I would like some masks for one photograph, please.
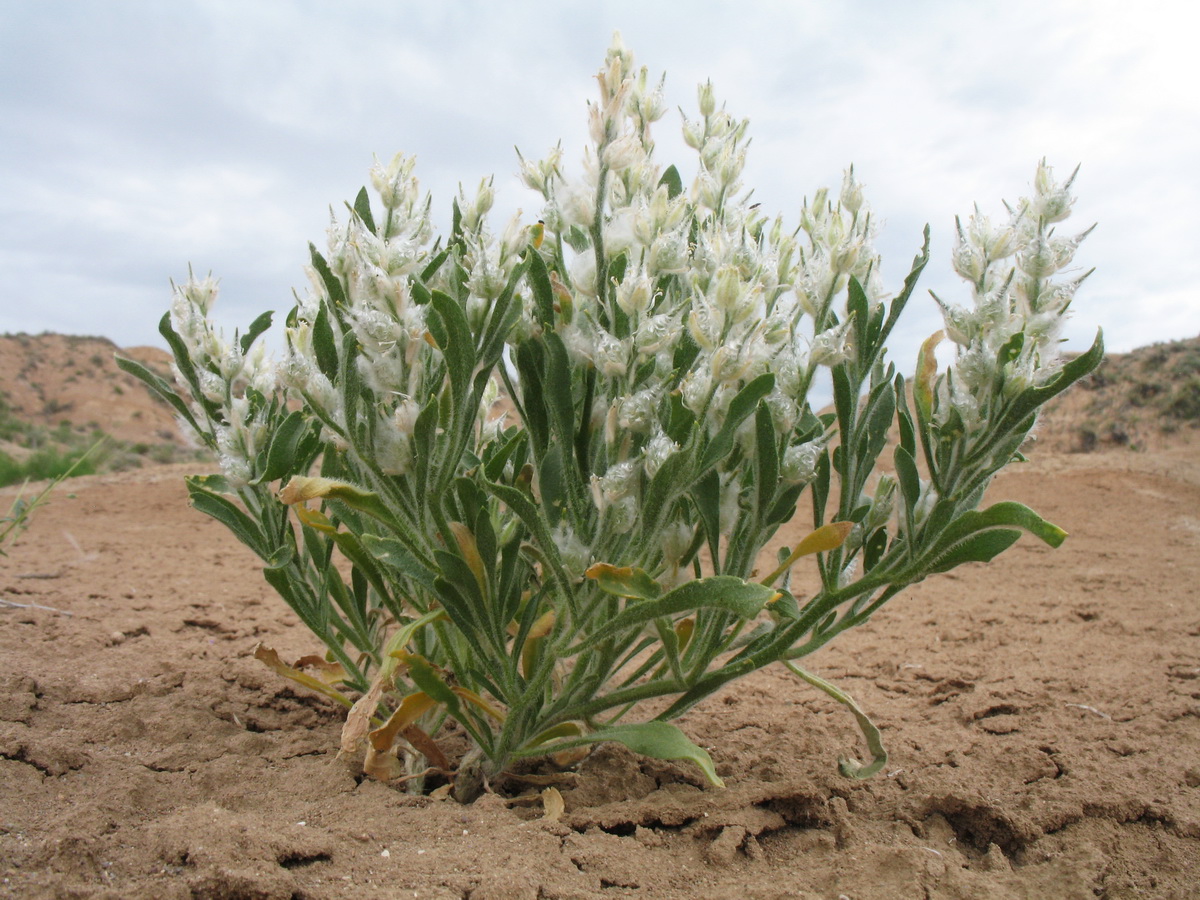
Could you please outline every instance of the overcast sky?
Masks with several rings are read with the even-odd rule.
[[[480,0],[298,2],[201,0],[74,2],[0,0],[0,332],[99,334],[125,345],[160,344],[155,327],[169,300],[169,279],[213,271],[223,285],[218,317],[231,331],[267,308],[285,312],[303,279],[307,241],[323,246],[330,206],[341,207],[366,180],[373,154],[412,153],[443,222],[457,185],[495,173],[502,216],[520,207],[535,219],[539,203],[516,180],[514,146],[537,159],[561,137],[572,166],[581,158],[592,81],[614,29],[653,75],[666,71],[668,101],[694,114],[696,84],[710,76],[731,113],[750,118],[753,141],[745,178],[765,207],[794,223],[803,197],[823,185],[836,188],[851,162],[884,229],[879,244],[890,286],[898,288],[929,221],[935,255],[922,284],[950,300],[968,298],[949,266],[954,214],[969,214],[975,202],[994,217],[1004,216],[1001,200],[1025,196],[1042,156],[1064,177],[1079,163],[1076,214],[1062,227],[1073,233],[1098,222],[1075,262],[1097,270],[1077,296],[1069,346],[1082,350],[1101,325],[1113,350],[1200,334],[1200,72],[1195,5],[1181,2],[890,0],[847,2],[540,2]],[[902,363],[940,322],[933,302],[922,289],[896,338]],[[662,157],[693,171],[672,111],[655,132]]]

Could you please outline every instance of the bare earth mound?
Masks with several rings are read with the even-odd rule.
[[[406,795],[355,776],[335,755],[340,713],[249,658],[259,640],[293,658],[318,649],[262,580],[254,559],[217,524],[187,509],[180,466],[80,479],[59,492],[0,568],[0,597],[27,607],[0,607],[0,897],[444,898],[854,898],[1194,897],[1200,862],[1200,459],[1194,445],[1154,454],[1043,455],[999,480],[989,498],[1025,500],[1073,535],[1057,553],[1026,538],[993,567],[970,567],[916,586],[864,626],[811,658],[812,669],[846,687],[881,725],[892,759],[884,774],[860,784],[835,774],[837,755],[863,755],[852,720],[841,708],[783,671],[761,673],[708,700],[681,723],[692,737],[710,749],[729,788],[705,788],[694,770],[602,747],[558,785],[567,807],[559,822],[544,819],[540,802],[511,802],[518,785],[469,807]]]
[[[148,392],[140,382],[118,369],[113,358],[119,348],[106,338],[47,333],[39,335],[0,335],[0,405],[11,415],[26,422],[50,428],[65,422],[80,430],[98,428],[119,440],[176,443],[182,442],[171,409]],[[134,347],[118,351],[169,378],[170,355],[154,347]]]

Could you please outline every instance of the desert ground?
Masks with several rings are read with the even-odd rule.
[[[689,735],[710,750],[727,788],[709,788],[689,765],[642,759],[604,744],[557,783],[566,811],[548,817],[535,789],[514,781],[470,806],[405,793],[363,777],[337,753],[340,709],[276,675],[250,656],[260,641],[291,659],[320,649],[263,581],[254,557],[216,523],[188,509],[182,477],[195,463],[76,478],[59,489],[0,567],[0,896],[95,898],[454,898],[458,900],[577,900],[621,897],[774,900],[902,898],[1184,898],[1200,893],[1200,441],[1151,451],[1036,452],[996,480],[988,500],[1021,499],[1072,534],[1057,552],[1028,537],[990,566],[971,565],[912,587],[865,625],[808,659],[809,668],[846,688],[879,723],[891,756],[885,771],[868,782],[852,782],[836,773],[837,756],[867,754],[846,710],[783,670],[766,669],[712,697],[680,722]]]

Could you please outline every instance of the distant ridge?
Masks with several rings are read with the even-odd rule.
[[[1072,389],[1048,403],[1036,432],[1038,445],[1045,450],[1076,453],[1109,450],[1155,450],[1200,441],[1200,336],[1190,339],[1153,344],[1122,354],[1109,353],[1099,368]]]
[[[149,393],[140,382],[118,369],[112,357],[119,351],[171,380],[169,353],[154,347],[119,348],[108,338],[45,333],[38,335],[0,335],[0,421],[16,422],[47,432],[71,430],[80,440],[97,429],[130,446],[157,448],[156,458],[175,458],[170,448],[180,451],[189,446],[167,405]],[[1048,405],[1041,418],[1032,452],[1085,452],[1158,449],[1200,440],[1200,336],[1191,339],[1154,344],[1123,354],[1109,354],[1096,372]],[[24,450],[20,442],[0,431],[0,451],[19,457]]]
[[[107,338],[46,333],[34,336],[22,334],[0,336],[0,401],[7,415],[31,425],[54,429],[66,422],[75,430],[101,430],[120,441],[184,444],[169,406],[152,396],[140,382],[118,369],[113,358],[120,348]],[[136,347],[120,351],[170,378],[170,355],[152,347]]]

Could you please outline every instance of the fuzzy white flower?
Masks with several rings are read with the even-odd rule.
[[[679,450],[679,445],[662,432],[658,430],[645,447],[643,458],[645,471],[648,478],[653,478],[664,463],[675,453]]]

